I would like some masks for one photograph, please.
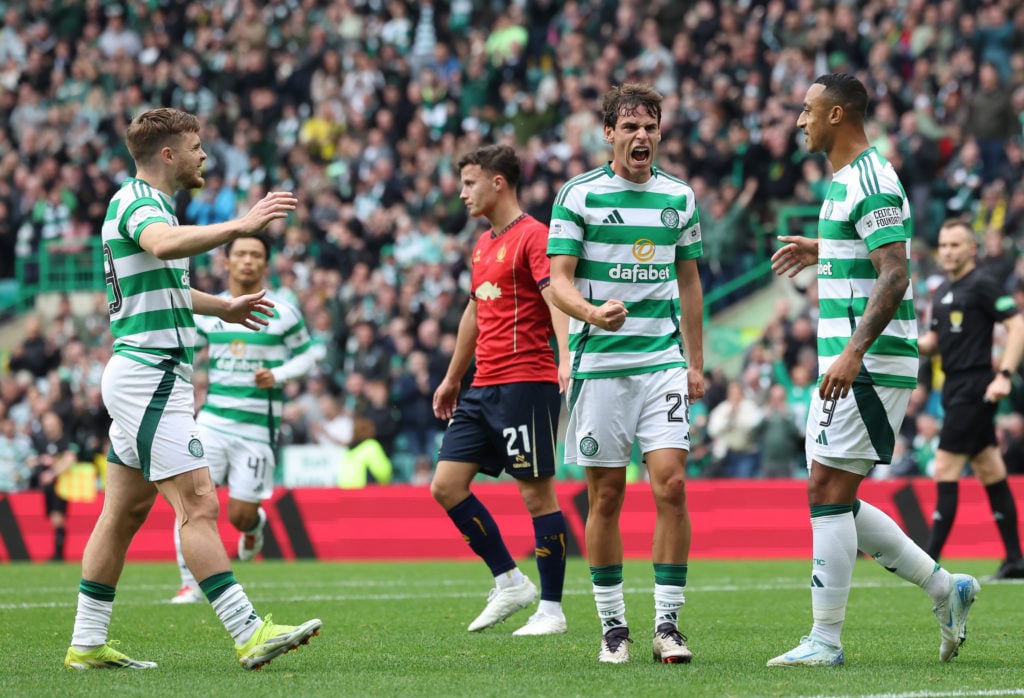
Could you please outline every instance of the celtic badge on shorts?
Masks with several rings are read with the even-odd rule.
[[[586,436],[580,440],[579,449],[584,456],[591,457],[597,454],[599,447],[598,443],[592,436]]]

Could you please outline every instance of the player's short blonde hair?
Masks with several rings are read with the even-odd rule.
[[[172,141],[187,133],[198,133],[200,129],[199,119],[192,114],[172,108],[155,108],[137,115],[127,129],[126,142],[129,151],[136,162],[145,162],[153,158],[161,149]]]

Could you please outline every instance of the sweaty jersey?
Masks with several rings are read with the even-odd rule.
[[[635,183],[617,176],[608,164],[575,177],[562,186],[554,202],[547,254],[578,256],[574,284],[585,299],[597,307],[610,299],[623,300],[629,313],[623,326],[615,333],[570,317],[569,348],[573,355],[573,378],[590,378],[623,376],[686,366],[681,337],[679,291],[674,263],[698,258],[702,252],[700,222],[691,186],[655,167],[646,183]]]
[[[475,245],[472,260],[471,294],[477,304],[477,323],[479,331],[475,352],[477,366],[472,385],[482,386],[521,382],[557,382],[557,368],[549,341],[553,333],[550,310],[540,291],[550,283],[550,262],[546,255],[547,227],[528,214],[499,236],[491,230],[483,234]]]
[[[819,244],[818,285],[820,313],[818,328],[819,375],[823,375],[850,341],[856,327],[861,321],[869,296],[877,281],[878,275],[868,254],[883,245],[895,242],[903,243],[908,257],[912,232],[912,219],[906,194],[892,165],[871,146],[850,163],[835,173],[819,216],[818,232]],[[895,315],[864,356],[862,371],[853,382],[904,388],[916,387],[918,368],[917,328],[911,283],[907,289]]]
[[[150,223],[161,222],[173,226],[178,225],[171,198],[140,179],[128,178],[110,201],[102,228],[104,267],[114,353],[177,375],[187,380],[191,379],[196,332],[189,280],[189,258],[162,260],[143,249],[139,243],[140,234]]]
[[[935,291],[930,329],[936,332],[943,370],[948,374],[975,369],[991,372],[992,366],[993,326],[1018,314],[1018,310],[1012,297],[1003,291],[994,279],[975,268],[956,281],[945,280]]]
[[[278,298],[268,295],[274,304],[268,317],[269,325],[260,327],[257,331],[210,316],[197,316],[196,320],[200,341],[209,345],[209,387],[206,401],[196,421],[204,426],[262,443],[274,444],[279,427],[283,408],[283,383],[306,374],[313,366],[312,342],[302,316],[294,307]],[[271,369],[277,382],[273,388],[264,389],[256,387],[254,373],[261,368]],[[231,297],[226,292],[221,297]]]

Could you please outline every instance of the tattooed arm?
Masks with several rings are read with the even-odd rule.
[[[906,247],[906,242],[894,242],[880,247],[869,253],[872,263],[878,273],[878,278],[873,287],[860,322],[857,326],[850,341],[839,356],[822,377],[819,393],[823,399],[846,397],[862,365],[863,357],[895,315],[909,284]]]

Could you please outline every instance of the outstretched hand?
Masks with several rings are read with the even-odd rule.
[[[296,210],[298,199],[290,192],[269,192],[252,207],[241,219],[245,233],[255,233],[260,231],[274,220],[287,217],[291,211]]]
[[[262,326],[266,326],[270,323],[266,318],[271,316],[274,303],[266,298],[266,288],[256,293],[243,295],[229,299],[226,309],[220,316],[224,321],[241,324],[250,330],[259,330]]]
[[[777,239],[785,244],[771,256],[772,269],[777,275],[781,276],[789,272],[788,277],[792,278],[805,268],[818,263],[818,239],[799,236],[779,236]]]

